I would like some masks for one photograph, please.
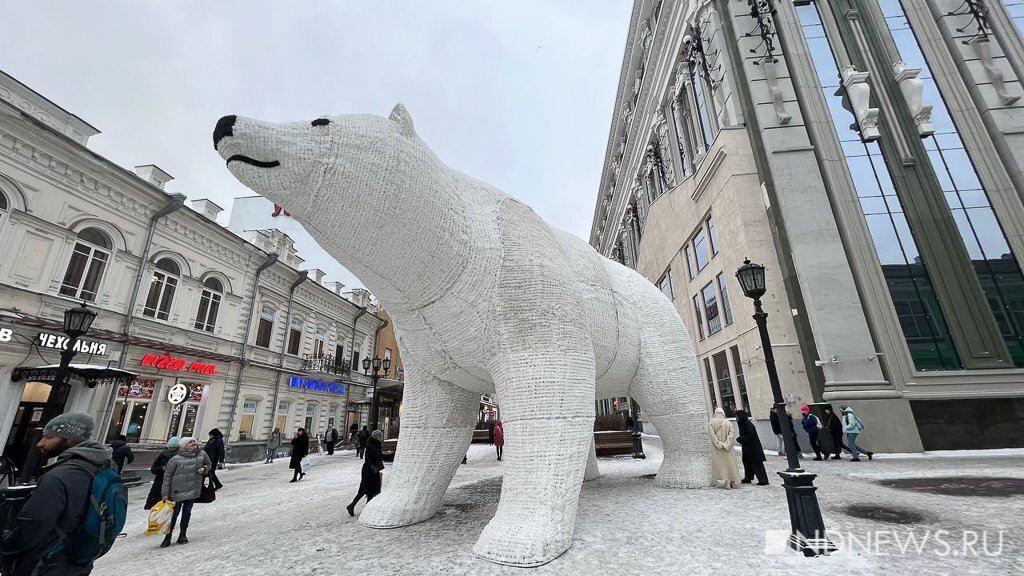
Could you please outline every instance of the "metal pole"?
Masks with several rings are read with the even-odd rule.
[[[34,476],[41,462],[41,454],[37,446],[42,437],[43,427],[63,410],[68,395],[69,387],[66,383],[69,373],[69,367],[72,359],[76,353],[74,349],[79,337],[69,337],[66,349],[62,350],[58,369],[39,422],[39,426],[34,433],[28,453],[19,477],[19,484],[28,484]]]
[[[373,368],[372,385],[373,383],[373,396],[371,402],[370,426],[371,430],[376,430],[378,423],[378,410],[379,406],[378,401],[378,393],[377,388],[379,377],[379,368]]]
[[[782,393],[768,330],[766,323],[767,315],[762,309],[760,299],[754,299],[755,312],[753,316],[757,325],[765,358],[765,363],[773,396],[773,401],[782,432],[784,444],[788,462],[787,472],[804,472],[800,466],[797,453],[798,447],[796,443],[791,421],[786,410],[786,405]]]

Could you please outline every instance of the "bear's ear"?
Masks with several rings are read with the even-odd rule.
[[[391,112],[389,116],[389,119],[396,122],[400,125],[402,133],[409,135],[415,135],[415,128],[411,116],[402,103],[398,103]]]

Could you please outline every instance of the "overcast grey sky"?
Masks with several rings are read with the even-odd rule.
[[[4,32],[0,37],[0,68],[103,131],[90,141],[90,148],[124,167],[155,163],[176,178],[166,190],[184,193],[191,199],[209,197],[228,210],[234,197],[253,195],[230,175],[212,147],[211,132],[220,115],[237,114],[275,121],[292,121],[327,114],[362,113],[386,114],[401,100],[411,112],[420,135],[448,165],[490,183],[527,202],[549,223],[588,238],[632,4],[629,0],[404,1],[400,2],[355,1],[95,1],[81,2],[40,0],[6,5]],[[332,266],[308,259],[307,266],[325,268],[330,278],[353,284]]]

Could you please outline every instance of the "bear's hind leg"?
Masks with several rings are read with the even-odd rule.
[[[408,373],[403,394],[403,412],[401,432],[393,466],[385,470],[385,487],[381,494],[368,503],[360,515],[360,523],[373,528],[393,528],[421,522],[433,516],[440,506],[444,495],[470,444],[479,409],[479,395],[425,375],[412,368]]]

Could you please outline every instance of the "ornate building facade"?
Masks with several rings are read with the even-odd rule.
[[[768,293],[764,299],[784,393],[789,403],[849,403],[868,424],[865,444],[892,451],[1021,445],[1024,440],[1024,283],[1018,258],[1024,248],[1024,146],[1022,2],[986,0],[638,0],[634,7],[591,235],[594,248],[643,273],[674,301],[693,338],[708,389],[708,407],[746,408],[758,417],[766,416],[772,399],[750,305],[732,276],[745,257],[768,266]]]

